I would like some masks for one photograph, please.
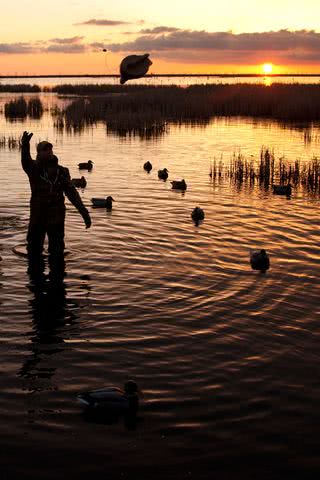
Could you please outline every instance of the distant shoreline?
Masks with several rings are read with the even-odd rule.
[[[319,77],[320,73],[318,74],[271,74],[267,75],[261,74],[246,74],[242,73],[236,74],[210,74],[212,73],[204,74],[192,74],[161,74],[147,75],[144,77],[149,78],[170,77],[174,78],[181,77],[201,77],[224,78],[242,78],[246,77],[251,78],[262,78],[269,77],[267,78],[288,77]],[[119,74],[70,74],[68,75],[0,75],[0,79],[20,79],[43,78],[119,78]]]

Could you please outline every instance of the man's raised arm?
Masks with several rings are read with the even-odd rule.
[[[29,174],[32,168],[33,162],[33,161],[30,154],[30,140],[33,135],[33,133],[29,133],[26,131],[24,131],[22,136],[21,143],[21,162],[23,170],[28,174]]]

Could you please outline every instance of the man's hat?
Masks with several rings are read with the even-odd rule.
[[[37,152],[45,151],[50,150],[54,147],[53,146],[50,142],[46,141],[41,141],[37,146]]]

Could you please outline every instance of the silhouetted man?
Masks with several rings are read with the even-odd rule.
[[[22,138],[22,149],[21,158],[22,166],[29,178],[32,193],[30,204],[30,218],[27,239],[27,247],[29,259],[31,260],[42,255],[45,237],[47,233],[49,243],[48,247],[50,264],[53,265],[56,259],[63,258],[64,246],[64,233],[65,211],[64,194],[70,201],[77,209],[82,216],[87,229],[91,227],[91,219],[88,211],[85,207],[77,191],[71,182],[69,171],[67,168],[63,167],[58,164],[58,159],[53,153],[53,148],[52,144],[46,141],[40,142],[37,146],[37,155],[36,160],[32,159],[30,153],[30,140],[33,134],[24,131]]]

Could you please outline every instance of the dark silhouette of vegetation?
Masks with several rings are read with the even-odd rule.
[[[27,102],[23,96],[20,97],[12,100],[6,103],[5,104],[4,113],[5,111],[5,117],[9,119],[24,119],[28,117],[38,119],[42,117],[43,111],[42,101],[38,98],[31,98]]]
[[[20,138],[12,136],[5,137],[7,136],[4,135],[0,137],[0,148],[4,149],[7,148],[10,150],[19,149],[21,149],[21,143]]]
[[[27,117],[28,110],[27,103],[23,96],[19,98],[10,101],[5,104],[5,116],[10,119],[11,118],[13,119],[18,118],[23,119]]]
[[[23,84],[19,84],[13,85],[15,84],[0,84],[0,93],[37,93],[41,92],[41,88],[37,85]]]
[[[275,184],[286,185],[291,184],[296,188],[300,186],[310,193],[315,193],[320,194],[320,158],[314,157],[310,162],[302,162],[298,160],[293,162],[287,161],[281,156],[277,161],[275,158],[274,152],[268,148],[262,147],[259,160],[248,159],[240,153],[234,153],[229,163],[224,163],[222,159],[213,161],[210,170],[210,177],[214,183],[227,179],[238,185],[245,184],[252,185],[257,184],[264,188],[268,188]]]
[[[116,132],[120,135],[135,134],[146,136],[163,134],[171,123],[207,124],[214,116],[245,116],[275,119],[279,121],[297,121],[310,122],[320,120],[320,85],[304,85],[296,84],[288,85],[276,84],[269,87],[262,85],[236,84],[238,85],[195,85],[184,88],[176,86],[152,86],[134,85],[130,86],[108,85],[63,85],[54,87],[53,91],[58,93],[80,95],[76,100],[57,116],[56,122],[62,129],[62,125],[76,131],[99,122],[105,122],[108,132]]]
[[[40,119],[43,114],[43,106],[41,100],[38,98],[33,98],[28,101],[27,112],[30,117],[36,119]]]

